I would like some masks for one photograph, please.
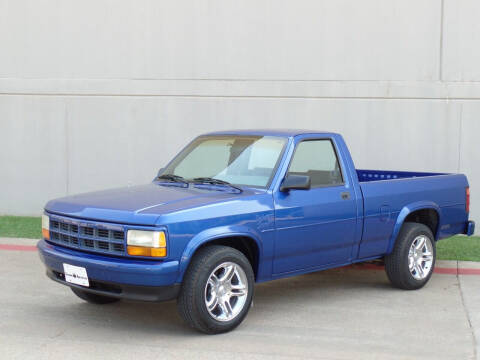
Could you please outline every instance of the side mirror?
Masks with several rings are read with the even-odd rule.
[[[306,190],[310,189],[311,185],[311,181],[309,176],[299,175],[287,175],[282,182],[281,186],[280,187],[280,191],[285,192],[286,192],[292,189],[302,190]]]

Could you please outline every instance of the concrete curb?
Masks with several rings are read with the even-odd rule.
[[[459,261],[441,260],[437,262],[435,268],[434,273],[438,274],[451,275],[476,275],[480,276],[480,262]],[[356,269],[371,270],[384,270],[384,266],[380,264],[364,263],[360,263],[358,264],[350,265],[351,267]]]

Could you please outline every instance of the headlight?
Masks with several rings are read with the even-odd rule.
[[[46,215],[42,215],[42,235],[45,239],[49,240],[50,237],[49,232],[49,217]]]
[[[128,230],[127,235],[127,254],[134,256],[159,257],[166,257],[167,253],[166,244],[166,234],[162,231],[155,231],[133,230]]]

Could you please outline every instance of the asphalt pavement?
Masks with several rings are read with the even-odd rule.
[[[254,305],[246,319],[237,329],[228,334],[209,336],[198,333],[184,325],[176,311],[175,302],[155,303],[120,302],[108,305],[90,305],[77,298],[68,288],[49,280],[34,248],[34,239],[0,239],[0,359],[258,359],[469,359],[480,360],[480,263],[438,262],[439,273],[435,273],[425,288],[417,291],[403,291],[391,287],[382,268],[367,266],[355,266],[284,279],[257,285],[255,291]]]

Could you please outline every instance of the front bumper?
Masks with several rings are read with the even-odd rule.
[[[181,285],[174,283],[178,275],[178,261],[159,261],[118,258],[82,252],[53,245],[42,239],[37,245],[40,257],[47,269],[47,275],[53,280],[65,285],[101,295],[127,299],[147,301],[164,301],[176,298]],[[90,288],[65,282],[63,266],[64,263],[84,267],[89,278]]]

